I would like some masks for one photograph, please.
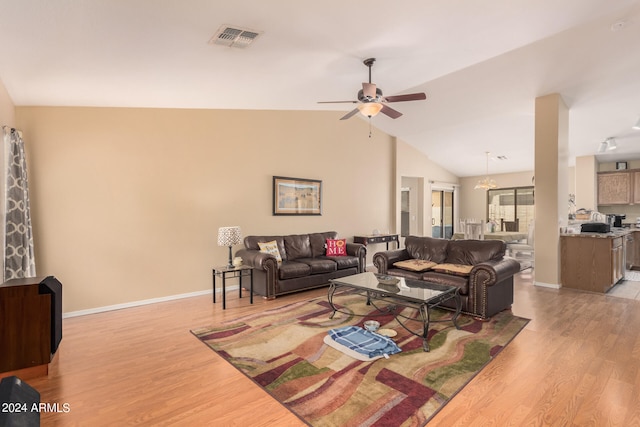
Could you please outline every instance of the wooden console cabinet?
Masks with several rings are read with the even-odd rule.
[[[606,292],[624,277],[626,258],[625,260],[624,242],[625,236],[595,236],[587,234],[573,235],[561,236],[561,279],[562,285],[570,288],[602,293]]]
[[[45,372],[61,338],[61,285],[53,276],[46,277],[10,280],[0,285],[0,378],[4,373],[43,367]]]

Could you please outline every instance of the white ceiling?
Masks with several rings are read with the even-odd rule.
[[[428,100],[391,104],[405,115],[395,120],[380,114],[372,119],[374,126],[424,151],[434,161],[459,176],[484,175],[486,150],[509,159],[490,163],[491,174],[533,170],[534,98],[551,93],[560,93],[570,109],[570,157],[594,154],[599,142],[610,136],[617,137],[619,147],[615,153],[597,157],[602,161],[640,159],[640,131],[630,129],[640,115],[640,0],[407,0],[399,2],[376,0],[273,1],[160,0],[0,0],[0,77],[16,106],[36,105],[305,110],[336,110],[336,120],[354,107],[350,104],[320,104],[316,101],[352,100],[368,76],[362,59],[376,57],[372,80],[388,95],[425,91]],[[237,49],[208,44],[209,39],[224,24],[261,31],[261,36],[247,49]],[[613,23],[625,23],[620,31],[612,31]]]

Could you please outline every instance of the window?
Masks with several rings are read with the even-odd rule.
[[[524,232],[528,231],[529,224],[533,221],[534,215],[534,187],[518,187],[487,190],[487,218],[491,221],[495,221],[500,228],[501,221],[513,222],[517,221],[518,227],[517,231]]]

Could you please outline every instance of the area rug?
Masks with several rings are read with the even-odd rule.
[[[430,352],[423,351],[421,338],[414,336],[402,327],[391,314],[382,314],[366,304],[365,298],[352,292],[334,295],[334,301],[346,314],[338,313],[330,320],[331,309],[326,298],[321,297],[245,316],[216,325],[193,329],[193,334],[246,375],[310,426],[423,426],[521,331],[529,320],[514,316],[509,310],[497,314],[489,321],[480,321],[465,315],[458,317],[459,330],[450,322],[451,311],[431,310],[431,319],[444,321],[430,324],[429,333]],[[379,320],[381,326],[398,332],[394,339],[403,351],[390,357],[367,362],[359,361],[323,343],[328,330],[348,325],[360,325],[367,319]],[[421,323],[411,321],[406,324],[411,330],[421,331]],[[415,316],[415,309],[405,308],[400,312],[407,317]],[[361,317],[353,314],[369,314]]]

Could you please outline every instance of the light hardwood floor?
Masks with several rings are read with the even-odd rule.
[[[70,412],[42,414],[42,426],[185,425],[242,426],[298,426],[304,424],[286,409],[194,337],[189,330],[274,306],[326,294],[326,288],[266,301],[258,297],[250,307],[248,298],[238,299],[236,292],[229,292],[226,311],[205,296],[73,318],[65,319],[63,340],[47,377],[26,381],[41,392],[42,403],[68,403]],[[433,426],[575,426],[640,426],[640,301],[563,289],[557,290],[532,286],[532,273],[528,270],[516,276],[514,314],[532,319],[522,332],[431,421]]]

